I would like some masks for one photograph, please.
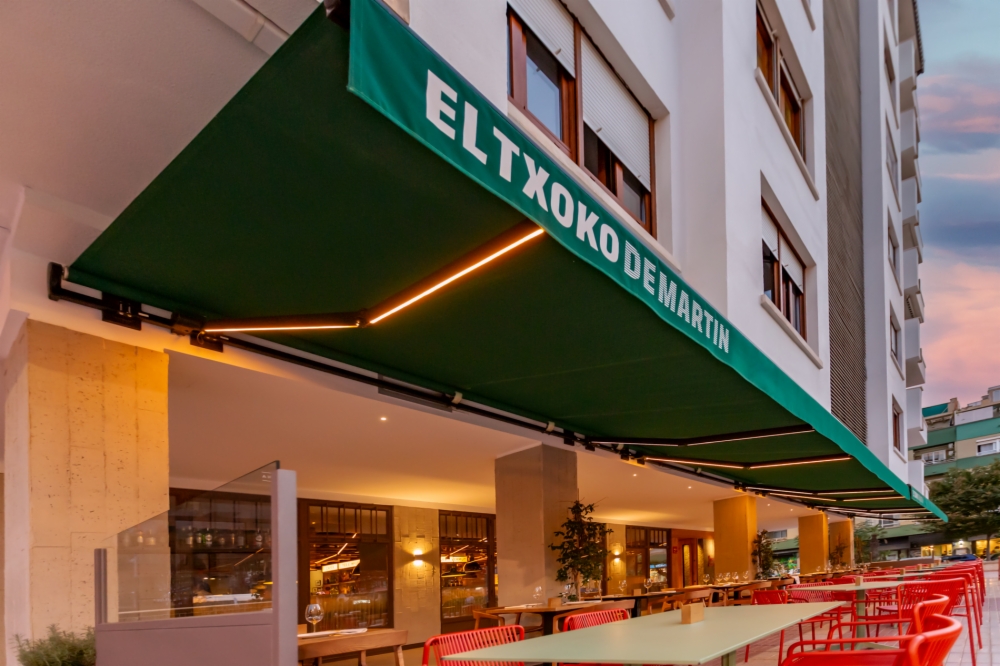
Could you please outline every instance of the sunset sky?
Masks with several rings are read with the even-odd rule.
[[[957,396],[962,405],[980,398],[989,386],[1000,385],[1000,0],[918,0],[926,71],[918,79],[918,101],[921,123],[920,166],[923,184],[920,224],[926,246],[920,275],[927,313],[921,333],[928,378],[923,402],[926,407]]]

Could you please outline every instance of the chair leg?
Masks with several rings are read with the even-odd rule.
[[[780,664],[782,660],[783,647],[784,639],[784,630],[781,630],[779,637],[779,646],[778,663]]]

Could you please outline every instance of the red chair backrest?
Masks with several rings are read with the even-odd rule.
[[[610,609],[579,614],[570,616],[566,618],[564,628],[565,631],[587,628],[629,619],[630,615],[628,609]]]
[[[939,595],[933,595],[916,605],[913,610],[913,619],[908,628],[907,634],[916,634],[924,631],[927,618],[933,615],[943,615],[950,602],[948,596],[937,594]]]
[[[965,591],[967,584],[963,578],[948,578],[937,576],[931,576],[926,581],[919,581],[924,584],[930,594],[937,595],[942,595],[948,598],[948,603],[941,613],[942,614],[950,617],[954,609],[960,601],[964,599]]]
[[[765,589],[753,590],[751,605],[769,605],[784,604],[788,603],[788,594],[785,590]]]
[[[432,650],[439,666],[443,666],[442,657],[463,652],[521,641],[524,637],[524,628],[519,625],[511,625],[439,635],[431,638],[425,643],[422,660],[422,666],[428,666]],[[454,661],[448,662],[448,666],[496,666],[501,662],[494,662]],[[521,663],[517,662],[503,662],[508,666],[514,666]]]
[[[914,666],[942,666],[962,630],[962,626],[957,620],[940,615],[929,615],[924,622],[924,631],[916,635],[907,645],[910,664]]]
[[[824,587],[835,584],[831,581],[825,582],[801,584],[787,586],[786,589],[789,593],[791,599],[796,601],[815,602],[826,602],[833,601],[833,593],[830,591],[823,591]]]

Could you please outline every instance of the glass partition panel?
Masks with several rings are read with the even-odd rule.
[[[210,491],[172,491],[168,511],[121,532],[108,545],[108,601],[110,621],[127,622],[264,610],[271,607],[272,564],[271,549],[271,480],[279,465],[275,462]]]

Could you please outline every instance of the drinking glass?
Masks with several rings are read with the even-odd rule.
[[[621,593],[623,595],[625,594],[627,585],[627,581],[625,579],[621,579],[623,580],[620,580],[618,585]]]
[[[745,570],[742,575],[743,581],[744,583],[749,582],[750,578],[750,574],[749,570]]]
[[[532,596],[535,601],[537,601],[541,598],[542,594],[542,590],[543,591],[541,586],[538,586],[534,588],[534,592]]]
[[[312,633],[316,633],[316,626],[324,617],[324,612],[320,604],[309,604],[305,611],[305,618],[312,626]]]
[[[650,578],[646,578],[643,583],[643,585],[646,590],[647,595],[652,585],[652,581]]]
[[[702,578],[704,586],[709,584],[711,579],[710,575],[706,573],[707,574],[704,574]]]

